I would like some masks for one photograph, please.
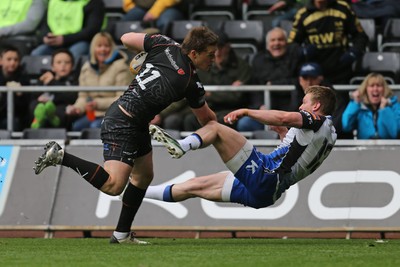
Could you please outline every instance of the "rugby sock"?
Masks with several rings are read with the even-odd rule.
[[[173,198],[172,194],[172,190],[173,184],[171,185],[167,185],[164,190],[163,193],[163,201],[168,202],[175,202],[175,200]]]
[[[129,183],[126,189],[122,199],[122,203],[123,203],[119,219],[117,226],[115,230],[117,232],[122,232],[126,233],[130,231],[134,218],[140,206],[145,195],[146,190],[143,190],[137,187],[130,183]]]
[[[85,160],[64,152],[62,164],[63,165],[72,169],[88,182],[94,186],[95,188],[99,189],[105,184],[109,177],[109,174],[99,165]]]
[[[198,134],[194,133],[192,133],[192,134],[181,140],[178,140],[178,142],[183,150],[186,152],[190,150],[195,150],[201,147],[202,143],[202,139],[201,138]]]

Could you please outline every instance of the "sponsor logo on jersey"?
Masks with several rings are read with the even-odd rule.
[[[177,64],[173,58],[171,53],[170,52],[170,48],[166,48],[168,49],[165,49],[165,53],[169,61],[174,69],[177,70],[181,68],[177,65]]]

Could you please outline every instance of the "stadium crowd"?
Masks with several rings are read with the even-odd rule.
[[[391,85],[400,83],[400,69],[390,66],[386,69],[378,67],[386,62],[385,58],[394,55],[400,57],[400,47],[390,46],[388,50],[384,50],[382,44],[389,41],[390,29],[400,18],[400,2],[388,0],[375,1],[315,0],[296,1],[292,0],[278,1],[268,6],[257,6],[255,1],[232,0],[229,6],[207,6],[204,1],[156,0],[107,0],[26,0],[22,1],[0,1],[0,13],[5,15],[0,19],[0,86],[12,87],[15,91],[13,131],[22,131],[27,128],[64,128],[68,131],[81,131],[86,128],[99,128],[104,114],[109,106],[123,92],[47,92],[45,86],[128,86],[135,75],[130,70],[129,65],[134,54],[121,45],[120,38],[117,34],[123,25],[129,25],[126,31],[141,31],[149,34],[162,33],[176,40],[183,29],[176,27],[175,22],[186,22],[183,31],[188,31],[192,25],[198,22],[213,29],[220,37],[214,65],[210,73],[199,72],[200,80],[206,85],[295,85],[296,89],[292,92],[271,92],[271,106],[275,109],[291,111],[304,94],[305,85],[327,84],[334,90],[336,84],[344,85],[359,84],[359,88],[354,92],[336,91],[339,101],[334,120],[339,138],[380,139],[395,139],[400,137],[400,111],[396,93],[390,89]],[[237,108],[246,107],[263,109],[265,105],[259,93],[229,91],[225,92],[207,92],[207,101],[220,117]],[[194,131],[200,127],[184,101],[157,115],[152,123],[168,129],[180,131]],[[233,38],[230,34],[229,21],[241,21],[240,27],[247,27],[247,22],[258,21],[262,26],[260,39],[254,31],[254,40]],[[7,129],[7,92],[0,92],[0,129]],[[245,120],[229,126],[241,131],[257,131],[264,127]],[[18,86],[43,85],[43,92],[18,92]],[[365,67],[363,62],[368,55],[382,60],[374,68]],[[383,43],[373,42],[379,34],[383,36]],[[254,15],[253,10],[266,11],[261,15]],[[365,22],[373,22],[372,36],[371,31]],[[388,129],[385,120],[395,120]],[[33,62],[39,63],[47,59],[49,64],[28,64]],[[375,13],[367,12],[368,8],[374,8]],[[232,15],[224,19],[227,12]]]

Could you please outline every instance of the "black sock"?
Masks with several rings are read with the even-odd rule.
[[[122,207],[118,223],[115,231],[122,232],[129,232],[131,228],[134,218],[141,204],[145,194],[146,190],[143,190],[135,186],[129,182],[122,199]]]
[[[87,181],[95,187],[95,188],[100,189],[105,183],[109,179],[109,174],[99,165],[85,160],[70,154],[64,153],[62,164],[63,165],[72,169],[75,171]]]

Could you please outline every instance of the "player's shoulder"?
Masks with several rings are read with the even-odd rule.
[[[176,41],[169,37],[161,34],[147,34],[145,38],[145,44],[149,44],[152,48],[153,46],[168,45],[179,46],[179,42],[178,44]]]

